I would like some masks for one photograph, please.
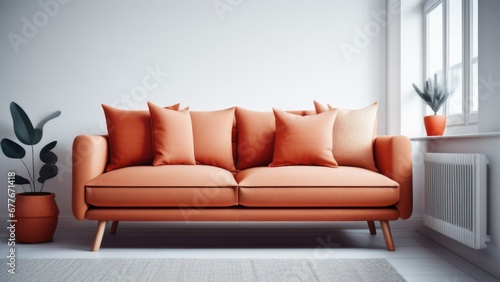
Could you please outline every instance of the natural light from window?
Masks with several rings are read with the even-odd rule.
[[[428,19],[427,32],[427,46],[428,50],[427,71],[428,74],[441,73],[443,65],[442,66],[443,58],[443,35],[442,4],[440,4],[435,8],[427,15]]]
[[[476,0],[472,4],[472,52],[472,92],[470,104],[470,111],[478,113],[478,93],[479,89],[478,84],[478,1]]]
[[[447,125],[466,125],[476,123],[478,110],[478,30],[477,26],[478,18],[478,0],[429,0],[424,7],[425,21],[425,38],[426,44],[425,49],[426,61],[425,75],[426,79],[431,78],[438,73],[438,79],[447,86],[449,90],[455,90],[439,113],[447,115]]]
[[[448,28],[449,32],[448,37],[449,42],[448,43],[449,48],[448,57],[448,78],[447,85],[450,90],[455,90],[449,99],[447,111],[447,115],[461,114],[463,109],[463,89],[462,85],[463,75],[462,50],[462,0],[449,0],[448,19],[449,23]]]

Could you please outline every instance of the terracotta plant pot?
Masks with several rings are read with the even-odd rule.
[[[34,193],[21,193],[16,195],[15,210],[15,228],[16,242],[23,243],[40,243],[52,241],[57,226],[59,210],[55,201],[55,194],[46,192],[38,192]]]
[[[424,123],[427,135],[428,136],[442,136],[445,130],[446,124],[446,116],[444,115],[430,115],[424,117]]]

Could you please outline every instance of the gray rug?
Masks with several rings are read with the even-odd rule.
[[[103,258],[99,259],[17,259],[16,264],[16,275],[7,272],[5,259],[0,260],[3,266],[0,275],[0,281],[27,281],[46,282],[69,281],[73,282],[80,281],[211,281],[217,282],[224,281],[282,281],[286,282],[299,281],[405,281],[403,277],[397,272],[387,260],[383,259],[319,259],[313,260],[291,259],[170,259],[166,258],[154,259],[124,259]]]

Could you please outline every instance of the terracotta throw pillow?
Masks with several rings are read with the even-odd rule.
[[[165,109],[148,102],[149,109],[151,118],[154,156],[153,165],[182,164],[195,165],[195,161],[193,139],[193,133],[190,114],[187,110],[176,111],[168,109]]]
[[[106,119],[109,143],[109,161],[105,171],[110,171],[116,169],[129,166],[140,165],[151,165],[153,160],[152,136],[150,115],[148,110],[126,110],[118,109],[102,104],[102,106]],[[174,110],[178,110],[180,104],[176,104],[171,106],[165,107]]]
[[[377,101],[370,106],[360,109],[338,109],[338,112],[333,129],[333,155],[339,166],[351,166],[365,168],[374,171],[378,171],[375,164],[373,146],[376,135],[376,120],[378,105]],[[314,102],[315,108],[317,113],[322,113],[326,111],[336,109],[328,104],[328,108],[315,101]]]
[[[216,111],[190,111],[193,133],[195,158],[197,163],[202,164],[220,167],[232,172],[236,171],[234,163],[232,145],[232,129],[235,116],[234,117],[235,108],[233,107],[228,109]]]
[[[273,161],[269,166],[273,167],[291,165],[315,165],[333,167],[338,166],[332,152],[332,132],[337,112],[336,110],[328,111],[317,115],[299,116],[275,109],[273,109],[276,125],[276,129]]]
[[[249,110],[237,107],[236,112],[238,146],[237,150],[238,154],[238,168],[243,169],[260,166],[267,166],[272,162],[273,158],[275,131],[275,120],[273,112],[262,112]]]

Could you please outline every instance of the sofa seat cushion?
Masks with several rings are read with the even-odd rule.
[[[364,168],[342,166],[335,168],[316,166],[285,166],[283,167],[257,167],[241,171],[236,175],[236,179],[239,184],[239,201],[240,205],[251,207],[384,207],[393,205],[399,201],[399,187],[398,183],[379,173]]]
[[[86,202],[91,205],[102,207],[223,207],[234,206],[238,204],[237,196],[237,184],[231,172],[217,167],[201,165],[166,165],[162,166],[137,166],[118,169],[105,173],[86,183]]]

